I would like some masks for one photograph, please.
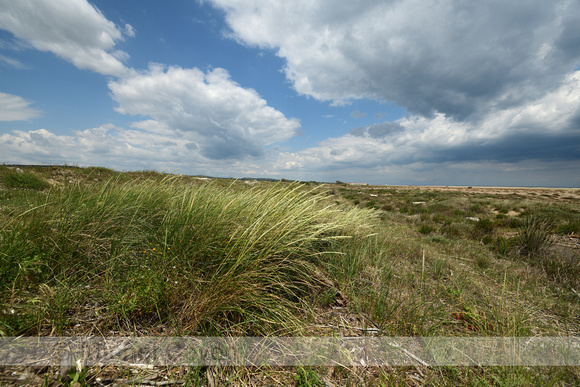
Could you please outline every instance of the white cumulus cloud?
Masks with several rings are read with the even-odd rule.
[[[439,113],[430,118],[422,116],[408,116],[396,121],[356,128],[344,136],[325,139],[316,146],[296,152],[281,152],[276,165],[278,169],[286,171],[319,171],[349,168],[374,168],[417,163],[443,164],[450,162],[462,163],[484,161],[502,163],[520,162],[524,160],[580,161],[580,70],[568,76],[565,81],[558,89],[522,106],[494,110],[476,123],[458,121]]]
[[[127,73],[127,69],[121,61],[127,58],[127,54],[115,49],[116,42],[123,39],[123,30],[110,21],[95,7],[85,0],[0,0],[0,28],[10,32],[19,39],[25,40],[38,50],[51,52],[73,64],[80,69],[86,69],[106,75],[120,76]],[[136,31],[129,25],[125,25],[125,32],[126,36],[134,36]]]
[[[4,161],[10,163],[20,163],[55,164],[72,163],[82,165],[104,165],[117,169],[150,169],[159,168],[164,169],[187,164],[197,160],[187,153],[184,146],[178,146],[173,136],[162,136],[138,130],[127,130],[108,124],[99,127],[76,131],[70,135],[58,135],[46,129],[23,131],[16,130],[9,133],[0,134],[0,152],[3,156]]]
[[[381,99],[394,102],[409,109],[412,114],[431,115],[438,112],[457,119],[477,119],[491,107],[509,108],[540,97],[556,88],[580,63],[580,2],[570,0],[503,0],[479,1],[429,0],[392,0],[384,1],[362,0],[342,1],[324,0],[207,0],[224,11],[231,36],[244,44],[277,50],[277,54],[286,60],[285,74],[299,93],[340,104],[359,98]]]
[[[175,132],[190,144],[190,149],[198,149],[205,158],[214,159],[241,158],[247,156],[263,156],[265,146],[286,140],[293,136],[300,127],[299,120],[286,118],[281,112],[269,106],[254,90],[245,88],[231,80],[226,70],[217,68],[205,73],[197,68],[185,69],[175,66],[167,68],[153,63],[148,70],[109,83],[113,98],[119,105],[116,110],[121,113],[153,118],[133,125],[153,132],[164,133]]]
[[[46,129],[23,131],[15,130],[9,133],[0,134],[0,153],[5,163],[28,164],[76,164],[82,166],[96,165],[108,167],[118,170],[153,170],[191,174],[206,174],[225,177],[262,176],[272,177],[278,173],[272,169],[271,156],[253,161],[227,160],[213,160],[203,157],[193,143],[188,141],[181,133],[169,131],[165,133],[152,132],[142,128],[124,129],[108,123],[99,127],[76,131],[69,135],[56,134]],[[154,121],[143,121],[136,126],[146,127],[150,130],[159,129]]]
[[[30,106],[31,102],[28,101],[19,96],[0,92],[0,121],[10,121],[29,120],[38,117],[41,113],[36,109],[35,109]]]

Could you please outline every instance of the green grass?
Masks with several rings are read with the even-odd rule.
[[[298,387],[323,387],[324,383],[322,382],[320,377],[315,370],[309,368],[299,367],[296,374],[295,379],[295,385]]]
[[[238,190],[211,185],[189,186],[169,177],[162,181],[149,180],[121,183],[115,180],[106,181],[97,192],[77,184],[51,191],[49,195],[6,223],[0,231],[1,249],[1,286],[12,302],[21,296],[20,291],[46,289],[41,295],[42,306],[23,306],[19,316],[30,315],[28,324],[12,318],[4,319],[4,325],[8,334],[32,333],[45,327],[58,325],[59,330],[70,322],[61,309],[81,308],[78,302],[90,297],[99,300],[110,319],[123,326],[139,317],[170,324],[179,332],[204,333],[235,331],[241,334],[264,334],[274,329],[295,329],[299,326],[295,314],[305,296],[325,280],[316,265],[333,251],[320,250],[334,240],[356,235],[370,213],[353,208],[343,209],[321,205],[321,194],[312,195],[300,185],[275,185],[265,189]],[[79,293],[74,306],[67,301],[67,289],[80,287],[93,290]]]
[[[324,334],[342,335],[339,325],[378,329],[381,336],[509,336],[578,335],[580,269],[577,250],[552,242],[573,233],[580,218],[576,200],[538,196],[515,197],[382,187],[367,189],[311,184],[259,182],[253,185],[226,179],[203,180],[148,171],[121,173],[102,168],[29,168],[20,173],[4,166],[0,168],[0,330],[0,335],[159,335],[268,336],[309,334],[314,326],[335,328]],[[574,385],[578,378],[578,369],[442,367],[421,370],[426,385],[461,385],[476,380],[480,385],[527,384]],[[291,372],[276,370],[221,370],[221,376],[251,384],[252,374],[263,372],[280,384],[319,385],[327,378],[340,384],[397,385],[411,384],[406,367],[375,371],[338,367],[332,371],[326,368],[297,368]],[[40,179],[50,185],[41,189],[6,184],[15,173]],[[192,369],[192,384],[207,384],[207,369]],[[95,378],[89,369],[86,379]],[[466,217],[479,217],[479,223]]]
[[[565,235],[576,234],[580,234],[580,219],[575,219],[559,225],[558,224],[557,229],[558,233]]]
[[[24,171],[19,168],[17,169],[9,169],[5,166],[0,166],[1,170],[0,179],[0,184],[7,188],[16,189],[24,189],[41,190],[49,188],[50,184],[43,178],[33,173]]]
[[[520,249],[520,253],[529,256],[539,254],[546,250],[550,242],[550,234],[549,230],[550,226],[550,222],[533,216],[528,216],[524,221],[518,236],[518,240]]]

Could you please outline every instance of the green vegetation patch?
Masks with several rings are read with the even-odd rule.
[[[299,185],[271,185],[266,189],[240,189],[209,184],[193,186],[181,183],[176,176],[164,180],[108,181],[95,190],[91,186],[72,185],[56,190],[4,224],[0,231],[0,285],[5,295],[12,294],[5,302],[14,303],[22,291],[41,292],[40,302],[30,305],[18,305],[19,313],[2,316],[5,334],[31,333],[56,324],[64,330],[73,322],[63,310],[81,308],[86,299],[91,298],[102,306],[101,314],[111,320],[130,321],[143,318],[168,324],[179,332],[217,333],[224,330],[264,334],[273,329],[295,329],[299,324],[295,314],[311,291],[324,282],[325,277],[318,267],[322,258],[332,253],[331,242],[351,237],[368,228],[367,223],[374,216],[368,210],[321,205],[324,195],[310,191]],[[67,289],[81,289],[77,297],[66,297]]]
[[[10,169],[4,166],[0,170],[0,183],[7,188],[18,189],[18,188],[23,189],[41,190],[51,187],[47,180],[33,173],[23,171],[20,169]]]

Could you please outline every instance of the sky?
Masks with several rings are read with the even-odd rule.
[[[453,0],[191,0],[0,0],[0,164],[60,164],[109,167],[118,170],[153,170],[192,175],[280,178],[327,182],[343,181],[373,184],[580,187],[580,3],[576,0],[499,0],[477,1]]]

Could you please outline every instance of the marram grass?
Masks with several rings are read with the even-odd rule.
[[[3,225],[0,231],[1,284],[5,303],[17,307],[18,313],[3,319],[3,334],[34,333],[54,325],[58,316],[60,327],[67,327],[66,315],[55,295],[68,293],[64,289],[80,289],[75,301],[67,298],[68,309],[78,309],[89,303],[99,304],[101,320],[128,326],[137,319],[156,320],[170,325],[175,332],[194,333],[263,334],[293,332],[299,329],[299,313],[310,293],[326,281],[320,265],[332,252],[336,241],[370,231],[368,224],[374,213],[368,210],[322,205],[322,195],[309,191],[299,184],[271,186],[267,189],[239,189],[214,185],[191,185],[172,177],[161,181],[148,180],[137,182],[107,181],[96,190],[80,185],[51,190],[46,197]],[[47,295],[35,305],[17,305],[23,291]],[[48,299],[59,308],[52,311]]]

